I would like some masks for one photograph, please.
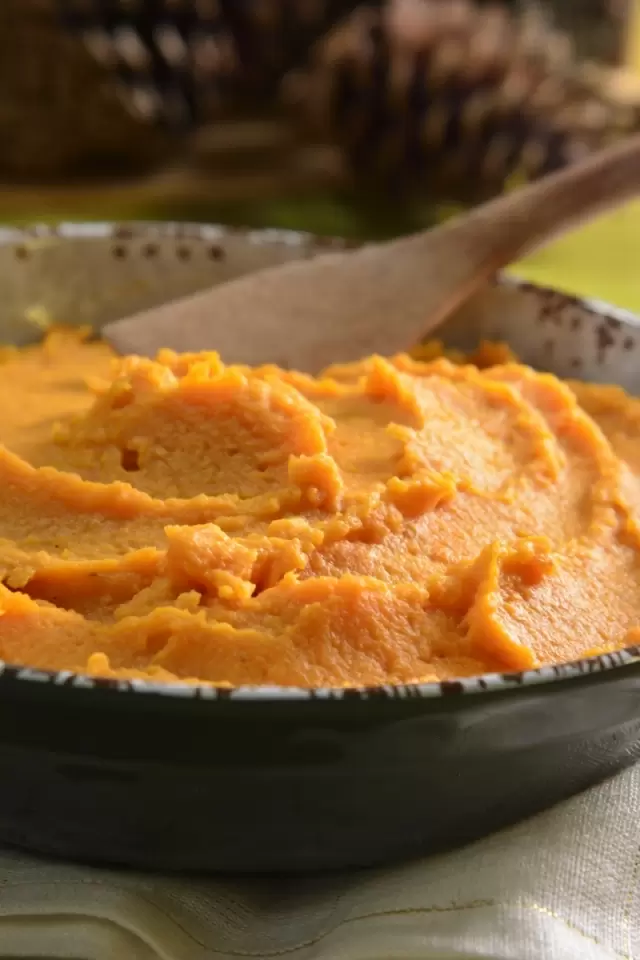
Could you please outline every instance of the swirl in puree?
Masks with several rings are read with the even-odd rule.
[[[312,377],[271,367],[251,369],[224,365],[214,353],[116,359],[106,345],[57,328],[40,345],[2,354],[0,444],[0,658],[13,664],[110,676],[210,682],[217,685],[357,686],[446,679],[496,671],[515,671],[629,645],[640,635],[640,402],[615,389],[567,383],[519,364],[504,349],[486,348],[470,361],[374,357]]]

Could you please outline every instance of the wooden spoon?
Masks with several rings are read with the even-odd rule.
[[[251,364],[276,363],[282,366],[315,372],[332,362],[355,360],[371,353],[387,355],[410,348],[438,325],[499,270],[580,222],[617,205],[640,192],[640,134],[520,190],[490,202],[435,229],[385,244],[367,246],[353,252],[327,254],[258,272],[106,326],[102,334],[119,352],[152,355],[162,346],[181,351],[217,350],[226,362]]]

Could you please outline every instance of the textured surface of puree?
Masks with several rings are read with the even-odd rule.
[[[370,358],[356,365],[333,368],[317,379],[272,368],[225,367],[215,354],[115,360],[106,346],[59,328],[37,347],[2,353],[0,441],[0,657],[10,663],[108,676],[199,679],[221,685],[262,684],[337,686],[443,679],[494,671],[525,669],[635,642],[640,625],[640,403],[616,389],[565,383],[517,364],[504,348],[487,346],[467,363],[454,359]]]

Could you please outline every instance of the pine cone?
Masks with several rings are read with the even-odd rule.
[[[504,5],[479,6],[467,0],[393,0],[382,10],[358,9],[315,48],[307,70],[289,77],[285,93],[305,121],[312,119],[314,133],[341,145],[359,181],[367,177],[394,190],[424,187],[440,194],[468,198],[501,190],[516,171],[530,179],[558,168],[598,146],[630,125],[629,115],[597,93],[581,78],[568,38],[535,15],[517,16]]]

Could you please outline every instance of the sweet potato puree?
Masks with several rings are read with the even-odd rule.
[[[356,365],[332,368],[318,379],[277,369],[225,367],[215,354],[179,355],[163,350],[154,361],[132,357],[116,361],[106,345],[55,329],[40,346],[2,353],[0,440],[0,657],[7,662],[107,676],[199,679],[216,684],[354,685],[453,678],[486,672],[524,669],[634,642],[640,626],[640,403],[616,389],[566,383],[518,364],[502,348],[486,348],[469,364],[450,359],[370,358]]]

